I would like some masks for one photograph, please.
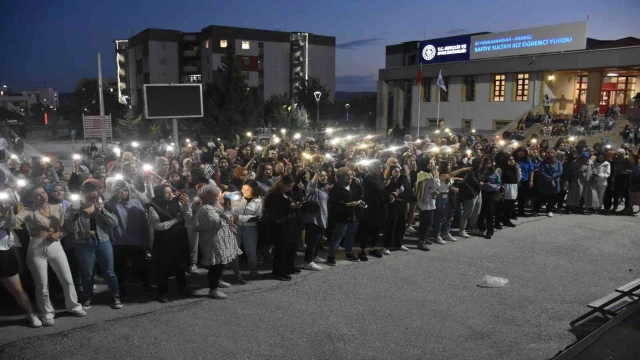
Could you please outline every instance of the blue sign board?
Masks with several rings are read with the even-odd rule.
[[[470,48],[471,36],[457,36],[453,37],[421,41],[419,45],[419,51],[418,56],[421,64],[426,64],[441,63],[459,61],[466,61],[470,59]]]

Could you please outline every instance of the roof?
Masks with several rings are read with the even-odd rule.
[[[640,39],[635,37],[625,37],[625,38],[614,40],[600,40],[591,38],[587,38],[587,49],[593,50],[600,49],[618,48],[634,46],[640,46]]]

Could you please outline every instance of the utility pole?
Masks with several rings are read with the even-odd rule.
[[[101,63],[101,56],[99,52],[97,55],[98,77],[98,92],[99,96],[100,116],[102,120],[101,125],[102,123],[102,152],[106,151],[108,149],[107,142],[107,129],[104,105],[103,88],[102,74]]]

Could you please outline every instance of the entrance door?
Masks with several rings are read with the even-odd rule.
[[[610,90],[606,90],[601,92],[601,98],[599,106],[599,113],[602,114],[606,114],[607,110],[610,105],[611,92]]]

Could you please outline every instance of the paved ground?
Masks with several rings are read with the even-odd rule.
[[[586,304],[637,277],[639,241],[637,217],[562,216],[551,218],[527,218],[515,229],[502,230],[491,240],[473,238],[442,246],[434,245],[431,252],[409,251],[357,264],[340,262],[339,266],[315,273],[304,272],[288,284],[266,280],[228,289],[229,299],[221,301],[207,299],[205,288],[198,291],[202,298],[176,301],[165,306],[141,297],[118,312],[103,305],[94,305],[85,319],[59,316],[53,328],[28,329],[19,317],[0,316],[0,359],[111,359],[115,358],[266,359],[419,359],[547,359],[576,340],[567,324],[586,310]],[[504,288],[484,289],[476,286],[484,275],[502,276],[510,280]],[[204,274],[197,277],[197,283],[203,287],[206,281]]]

